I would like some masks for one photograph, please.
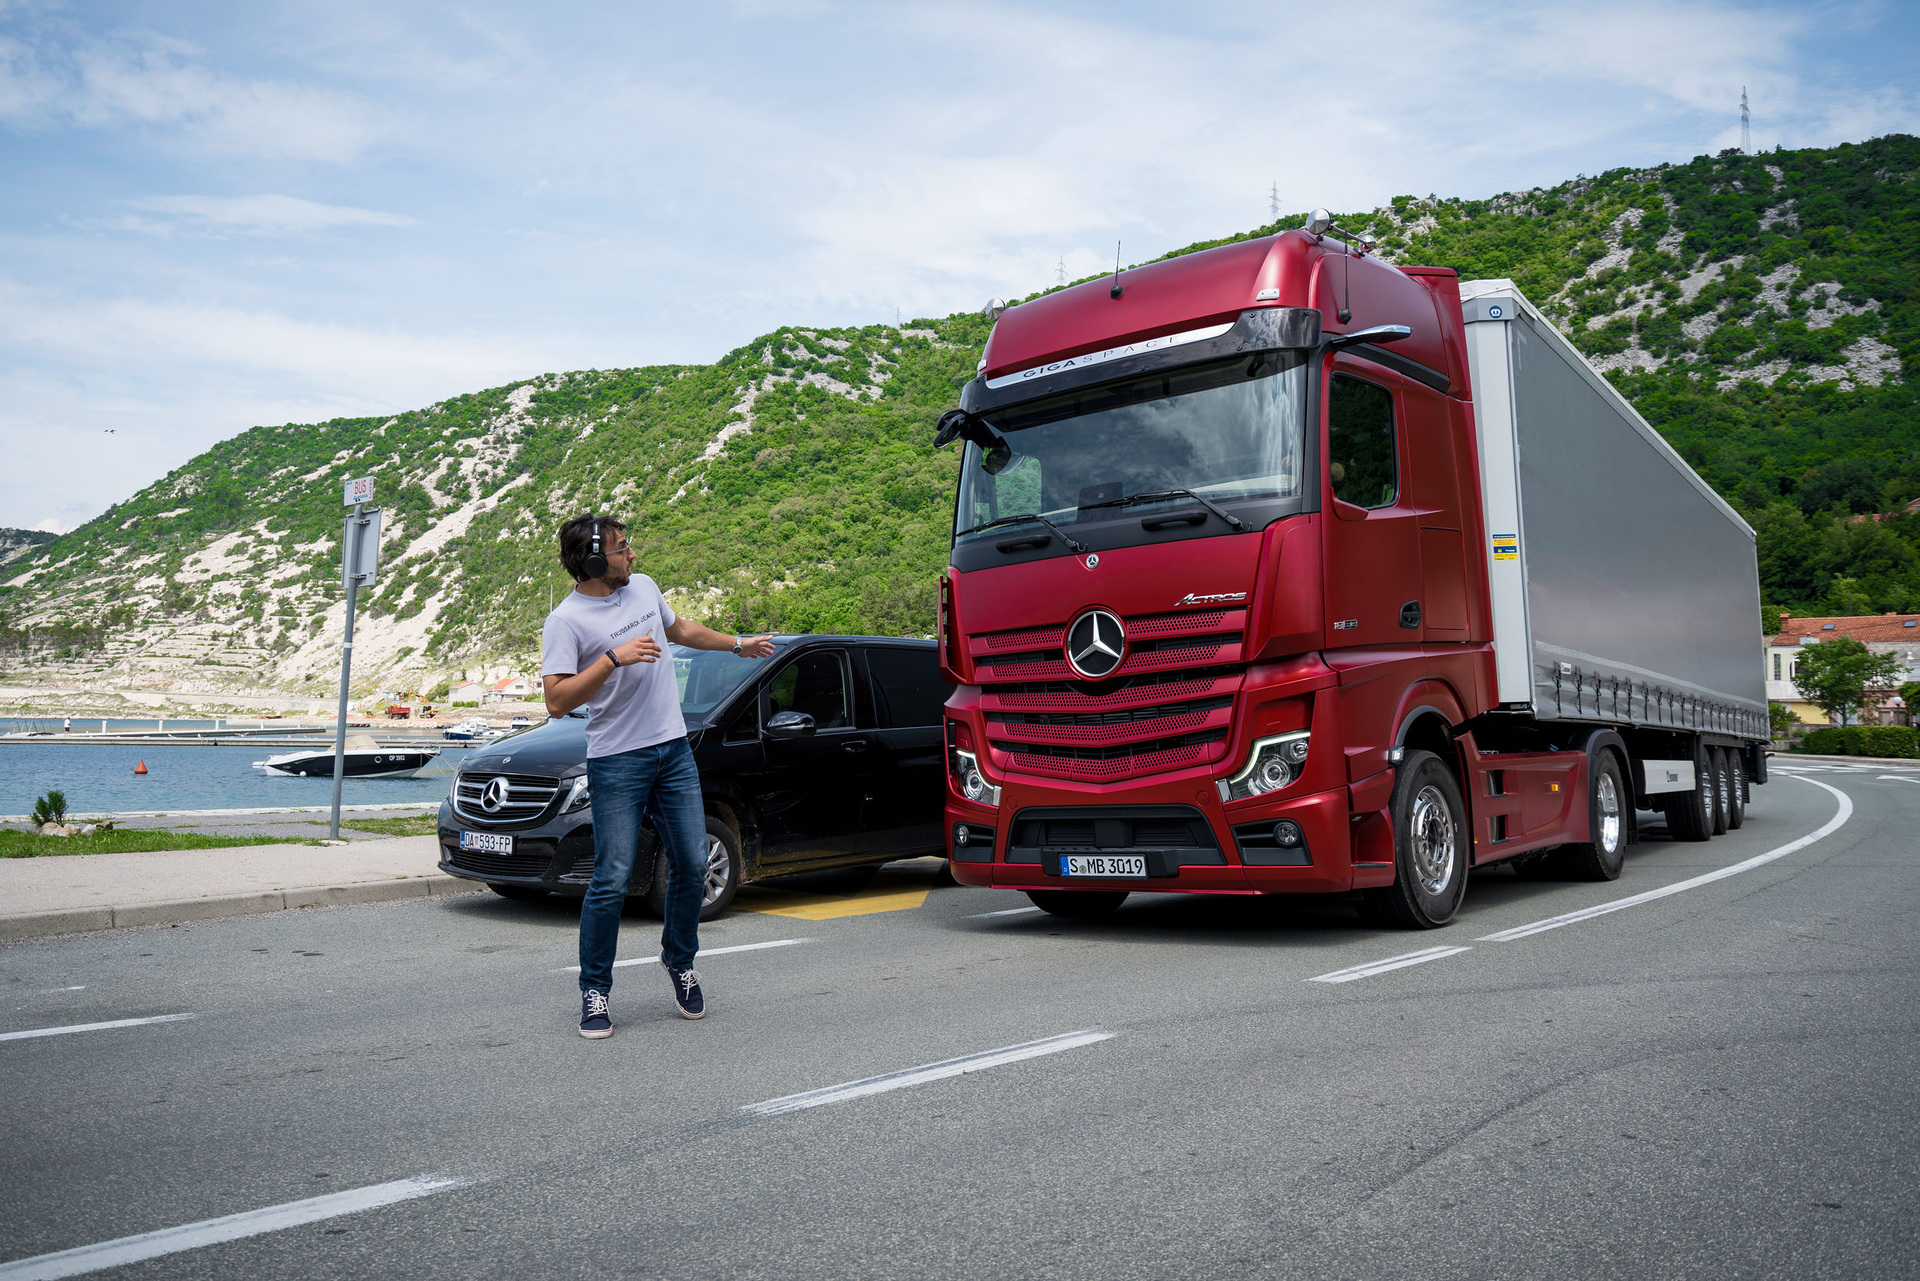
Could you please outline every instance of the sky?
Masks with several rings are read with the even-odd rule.
[[[1755,148],[1818,146],[1920,129],[1920,5],[1887,3],[1377,3],[1345,9],[1231,0],[1215,3],[835,3],[830,0],[710,0],[705,5],[326,2],[0,2],[0,451],[0,526],[67,531],[248,426],[390,413],[550,371],[712,360],[781,325],[857,326],[968,310],[1110,266],[1117,240],[1128,263],[1267,222],[1275,184],[1283,210],[1373,208],[1402,193],[1478,198],[1619,167],[1682,161],[1738,143],[1740,89],[1751,95]]]

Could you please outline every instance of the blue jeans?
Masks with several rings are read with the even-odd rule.
[[[698,948],[698,925],[704,894],[707,839],[699,775],[687,738],[587,760],[595,853],[594,873],[582,903],[579,940],[581,989],[610,990],[621,915],[637,852],[644,812],[651,811],[669,873],[662,944],[662,963],[676,970],[690,968]]]

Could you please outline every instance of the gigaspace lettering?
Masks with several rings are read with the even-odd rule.
[[[1143,354],[1177,345],[1218,337],[1233,328],[1231,322],[1143,340],[1096,352],[1085,353],[987,380],[986,386],[993,388],[1137,354]]]

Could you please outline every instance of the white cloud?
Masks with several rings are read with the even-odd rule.
[[[338,228],[376,226],[399,227],[415,225],[417,220],[409,216],[349,206],[331,205],[277,193],[230,197],[183,195],[141,197],[123,202],[127,207],[143,212],[172,216],[170,221],[131,219],[118,223],[126,229],[165,234],[181,223],[197,230],[261,235],[310,234]]]
[[[58,518],[46,518],[30,528],[37,532],[46,532],[58,534],[67,532],[67,527]]]

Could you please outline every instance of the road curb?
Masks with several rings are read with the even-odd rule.
[[[0,915],[0,943],[50,935],[182,923],[313,907],[357,905],[480,892],[485,885],[449,876],[438,874],[343,885],[308,887],[135,904]]]
[[[1920,758],[1889,758],[1799,753],[1769,752],[1768,757],[1769,761],[1787,764],[1796,761],[1809,761],[1843,763],[1867,766],[1894,766],[1912,769],[1920,768]]]

